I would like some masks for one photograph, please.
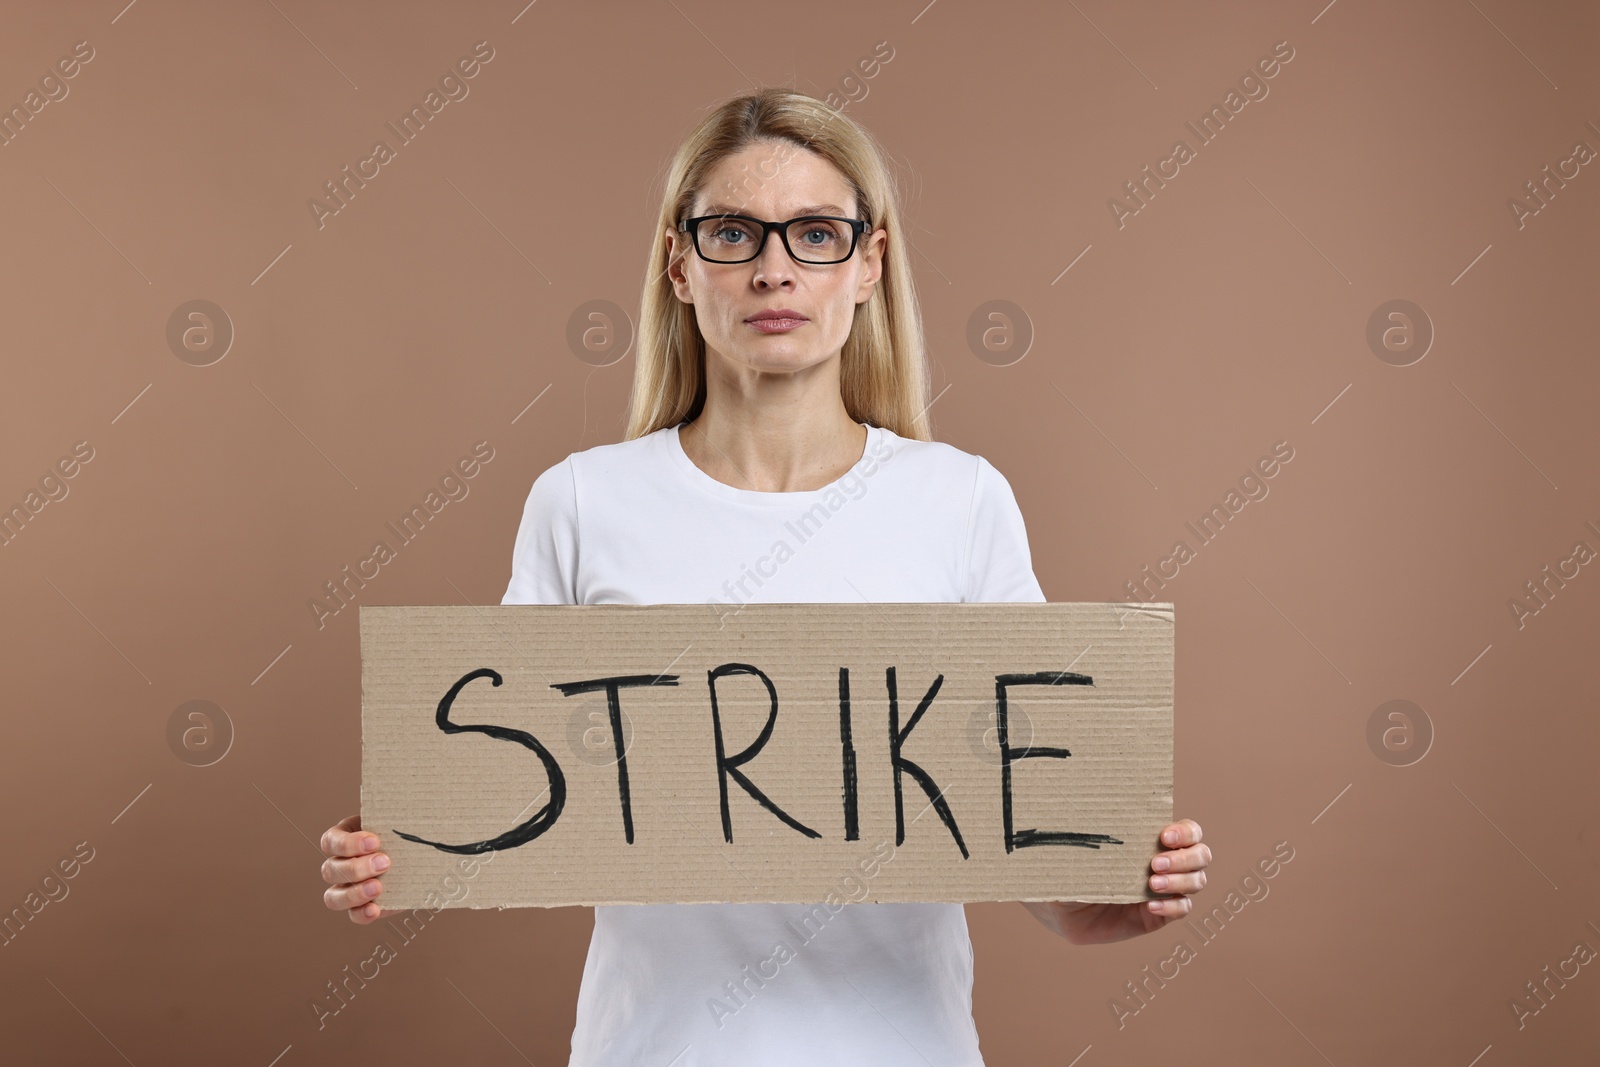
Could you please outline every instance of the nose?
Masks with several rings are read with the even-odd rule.
[[[763,235],[763,243],[754,262],[756,266],[755,279],[758,283],[770,286],[780,285],[790,276],[793,266],[793,261],[789,254],[780,234],[776,231],[770,231]]]

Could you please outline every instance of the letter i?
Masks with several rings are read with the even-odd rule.
[[[849,681],[848,668],[842,666],[839,670],[838,684],[840,715],[840,737],[842,753],[842,785],[844,809],[845,840],[859,840],[856,752],[853,745],[849,692]]]

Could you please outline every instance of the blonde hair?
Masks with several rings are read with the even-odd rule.
[[[671,163],[645,274],[627,441],[698,416],[705,400],[705,351],[692,306],[677,300],[669,276],[666,232],[689,214],[711,171],[724,158],[758,142],[778,141],[814,152],[834,165],[849,183],[857,200],[858,216],[887,231],[882,273],[872,297],[856,307],[852,327],[841,351],[840,382],[842,400],[852,420],[884,427],[908,439],[932,440],[927,416],[929,377],[920,310],[911,275],[898,192],[880,145],[863,127],[815,97],[788,88],[771,87],[727,101],[704,119],[679,147]],[[761,178],[748,174],[745,181],[759,183]]]

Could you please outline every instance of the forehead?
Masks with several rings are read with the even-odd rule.
[[[725,157],[712,168],[696,201],[696,213],[703,215],[726,209],[773,218],[786,218],[801,214],[854,214],[855,202],[851,185],[840,170],[816,152],[791,143],[758,142]]]

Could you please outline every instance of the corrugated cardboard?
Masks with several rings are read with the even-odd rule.
[[[384,908],[545,906],[631,903],[1054,900],[1129,902],[1150,899],[1147,865],[1172,814],[1174,614],[1172,604],[753,604],[730,614],[715,605],[412,606],[360,608],[363,701],[362,826],[378,834],[394,865],[384,875]]]

